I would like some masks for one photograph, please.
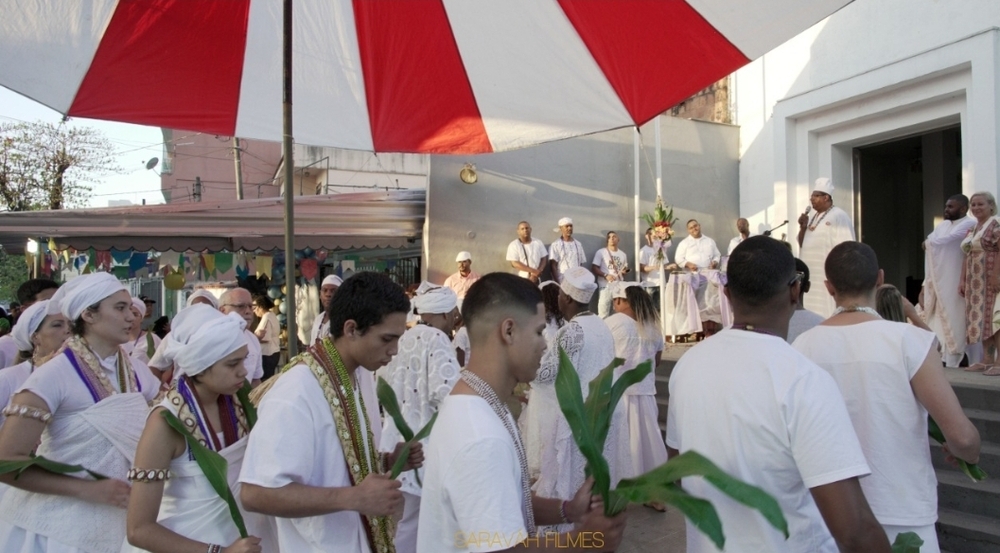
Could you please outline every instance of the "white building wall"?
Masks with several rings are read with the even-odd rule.
[[[811,181],[821,176],[832,176],[837,186],[834,201],[854,216],[853,148],[960,123],[962,127],[964,193],[981,190],[997,191],[999,130],[997,53],[1000,22],[1000,3],[995,0],[858,0],[737,72],[734,79],[735,121],[740,127],[740,210],[756,231],[790,220],[793,228],[798,215],[806,206]]]

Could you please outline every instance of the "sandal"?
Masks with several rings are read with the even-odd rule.
[[[666,512],[667,508],[664,503],[660,502],[651,501],[644,504],[644,506],[648,507],[656,511],[661,513]]]
[[[993,365],[986,363],[975,363],[963,369],[966,372],[981,372],[990,369]]]
[[[986,376],[1000,376],[1000,365],[995,365],[990,368],[984,372],[982,374]]]

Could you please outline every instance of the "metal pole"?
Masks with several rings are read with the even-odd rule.
[[[641,269],[639,262],[641,247],[642,234],[640,234],[640,142],[641,138],[638,126],[634,128],[634,225],[635,249],[636,281],[641,280]]]
[[[242,166],[241,155],[241,150],[239,144],[239,138],[234,136],[232,138],[234,150],[234,159],[235,169],[236,187],[237,199],[240,200],[244,199],[243,188]]]
[[[655,173],[656,193],[658,198],[662,197],[662,157],[661,134],[661,116],[659,115],[654,119],[655,125]],[[659,269],[660,277],[660,305],[658,306],[660,314],[661,329],[666,329],[666,310],[667,304],[666,293],[667,275],[662,264]]]
[[[286,314],[286,326],[288,334],[288,352],[289,358],[296,356],[298,351],[295,311],[296,302],[295,281],[294,228],[293,220],[294,214],[294,196],[293,191],[294,169],[292,114],[292,0],[284,0],[283,5],[283,147],[284,168],[285,234],[285,252],[286,294],[285,301],[287,305]]]

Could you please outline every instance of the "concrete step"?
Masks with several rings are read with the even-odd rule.
[[[1000,523],[997,519],[941,507],[939,511],[937,527],[939,543],[942,549],[942,553],[946,551],[957,553],[995,553],[1000,551]]]
[[[994,479],[989,479],[979,482],[973,482],[962,472],[955,470],[935,470],[938,482],[938,499],[939,509],[949,509],[969,514],[974,514],[996,520],[1000,525],[1000,480]]]
[[[982,442],[981,447],[979,465],[991,478],[1000,478],[1000,444],[989,442]],[[945,462],[945,454],[941,446],[934,441],[929,439],[932,462],[935,469],[960,472],[960,469]]]
[[[669,395],[669,376],[662,376],[658,374],[655,377],[656,395],[665,399],[667,399]]]
[[[972,408],[963,408],[965,414],[977,428],[980,434],[980,439],[984,442],[1000,443],[1000,412],[991,410]]]
[[[668,406],[666,398],[657,395],[656,401],[658,409],[658,421],[660,424],[661,428],[665,428]]]
[[[960,372],[956,369],[946,369],[946,373],[963,408],[970,409],[984,409],[989,410],[997,408],[998,385],[1000,385],[1000,379],[993,377],[986,377],[979,373],[966,373]]]

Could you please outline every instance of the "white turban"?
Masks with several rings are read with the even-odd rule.
[[[564,217],[558,220],[558,226],[574,225],[573,224],[573,220],[569,217]]]
[[[541,282],[538,286],[540,290],[544,290],[545,288],[546,287],[550,285],[554,285],[558,286],[559,283],[553,280],[546,280],[548,281]]]
[[[412,303],[418,314],[441,314],[451,312],[457,305],[458,299],[456,294],[451,288],[443,287],[424,281],[416,291],[416,294],[412,301]]]
[[[560,289],[574,300],[580,303],[589,303],[597,287],[596,280],[592,272],[582,267],[578,266],[567,270],[564,274]]]
[[[248,343],[244,332],[246,324],[243,318],[236,313],[224,314],[208,305],[196,304],[181,310],[172,321],[170,334],[164,339],[167,343],[162,357],[179,371],[190,376],[200,374],[220,360]]]
[[[208,291],[203,289],[195,290],[187,299],[186,304],[189,307],[194,305],[194,300],[201,298],[208,300],[213,307],[217,309],[219,308],[219,302],[215,295]]]
[[[823,177],[816,179],[814,187],[812,192],[819,192],[827,194],[832,196],[834,190],[834,186],[830,178]]]
[[[17,322],[14,326],[11,333],[19,351],[30,351],[34,349],[30,339],[31,335],[37,331],[47,314],[49,300],[43,300],[35,303],[24,310],[20,315]]]
[[[324,286],[330,285],[338,287],[342,285],[343,281],[340,276],[334,275],[328,275],[323,279],[321,283],[321,287]]]
[[[145,303],[142,299],[133,297],[132,300],[132,306],[138,310],[141,318],[144,318],[146,314],[146,308]]]
[[[76,321],[85,309],[120,291],[127,290],[120,281],[111,274],[104,272],[96,272],[74,278],[59,288],[50,300],[48,310],[49,314],[60,312],[71,321]]]

